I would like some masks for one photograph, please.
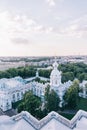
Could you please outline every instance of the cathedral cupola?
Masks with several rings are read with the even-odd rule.
[[[53,64],[53,69],[50,76],[50,83],[51,87],[58,87],[61,83],[61,73],[58,69],[58,64],[56,60],[56,59],[55,57],[55,62]]]

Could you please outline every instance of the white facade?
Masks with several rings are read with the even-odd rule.
[[[57,86],[61,85],[61,72],[57,69],[58,67],[58,65],[56,61],[55,61],[53,65],[53,69],[50,76],[50,82],[51,88],[52,86],[54,90],[54,87],[59,87]]]
[[[80,84],[80,88],[81,90],[79,94],[80,97],[87,98],[87,81],[83,80],[82,84],[81,82]]]
[[[61,81],[61,73],[58,69],[58,65],[56,61],[56,58],[55,61],[53,65],[53,69],[50,76],[50,83],[51,89],[52,89],[59,95],[60,101],[60,107],[62,107],[63,101],[63,96],[68,88],[72,85],[72,82],[70,81],[64,83],[64,85]]]
[[[46,84],[40,83],[34,81],[27,84],[28,87],[29,85],[29,90],[32,90],[33,94],[37,96],[42,98],[43,94],[45,93],[45,89],[49,83],[44,83]]]
[[[44,94],[45,92],[45,88],[46,88],[48,84],[46,83],[47,84],[39,83],[31,80],[35,79],[35,77],[28,79],[29,82],[30,80],[30,82],[26,84],[27,79],[25,80],[24,80],[20,77],[14,77],[16,78],[7,79],[3,78],[5,79],[0,79],[0,108],[4,111],[8,111],[6,110],[12,109],[12,103],[16,102],[22,99],[24,94],[26,94],[24,93],[30,90],[32,90],[34,95],[41,97],[43,99]]]
[[[55,112],[50,112],[47,116],[40,120],[38,120],[29,113],[25,111],[22,112],[17,115],[16,115],[12,117],[4,116],[6,115],[0,116],[0,130],[87,130],[87,112],[80,110],[79,110],[76,115],[71,119],[73,120],[69,120],[67,119]]]
[[[23,94],[27,91],[29,91],[29,87],[27,86],[26,85],[24,81],[21,77],[14,77],[16,78],[6,79],[1,79],[0,82],[0,108],[4,111],[8,110],[12,108],[12,102],[16,102],[22,99],[23,98]]]

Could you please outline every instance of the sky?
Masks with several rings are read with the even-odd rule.
[[[0,0],[0,56],[54,56],[79,55],[87,55],[87,0]]]

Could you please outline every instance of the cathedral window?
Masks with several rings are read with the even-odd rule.
[[[15,99],[15,94],[13,94],[13,99]]]
[[[57,84],[57,80],[56,79],[55,84]]]
[[[23,96],[23,92],[21,92],[21,96]]]
[[[19,93],[17,93],[17,97],[19,97]]]

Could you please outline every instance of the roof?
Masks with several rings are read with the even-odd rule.
[[[7,90],[13,88],[20,87],[18,86],[23,86],[25,84],[24,80],[20,77],[17,77],[13,78],[9,78],[11,79],[5,78],[0,79],[0,90],[2,91]]]
[[[0,118],[0,130],[10,130],[8,129],[15,130],[59,130],[57,129],[66,130],[87,130],[87,112],[80,110],[79,110],[72,120],[69,120],[67,119],[55,112],[54,111],[49,113],[48,115],[39,121],[40,120],[38,120],[29,113],[25,111],[21,112],[21,113],[16,115],[12,117],[2,116]]]

